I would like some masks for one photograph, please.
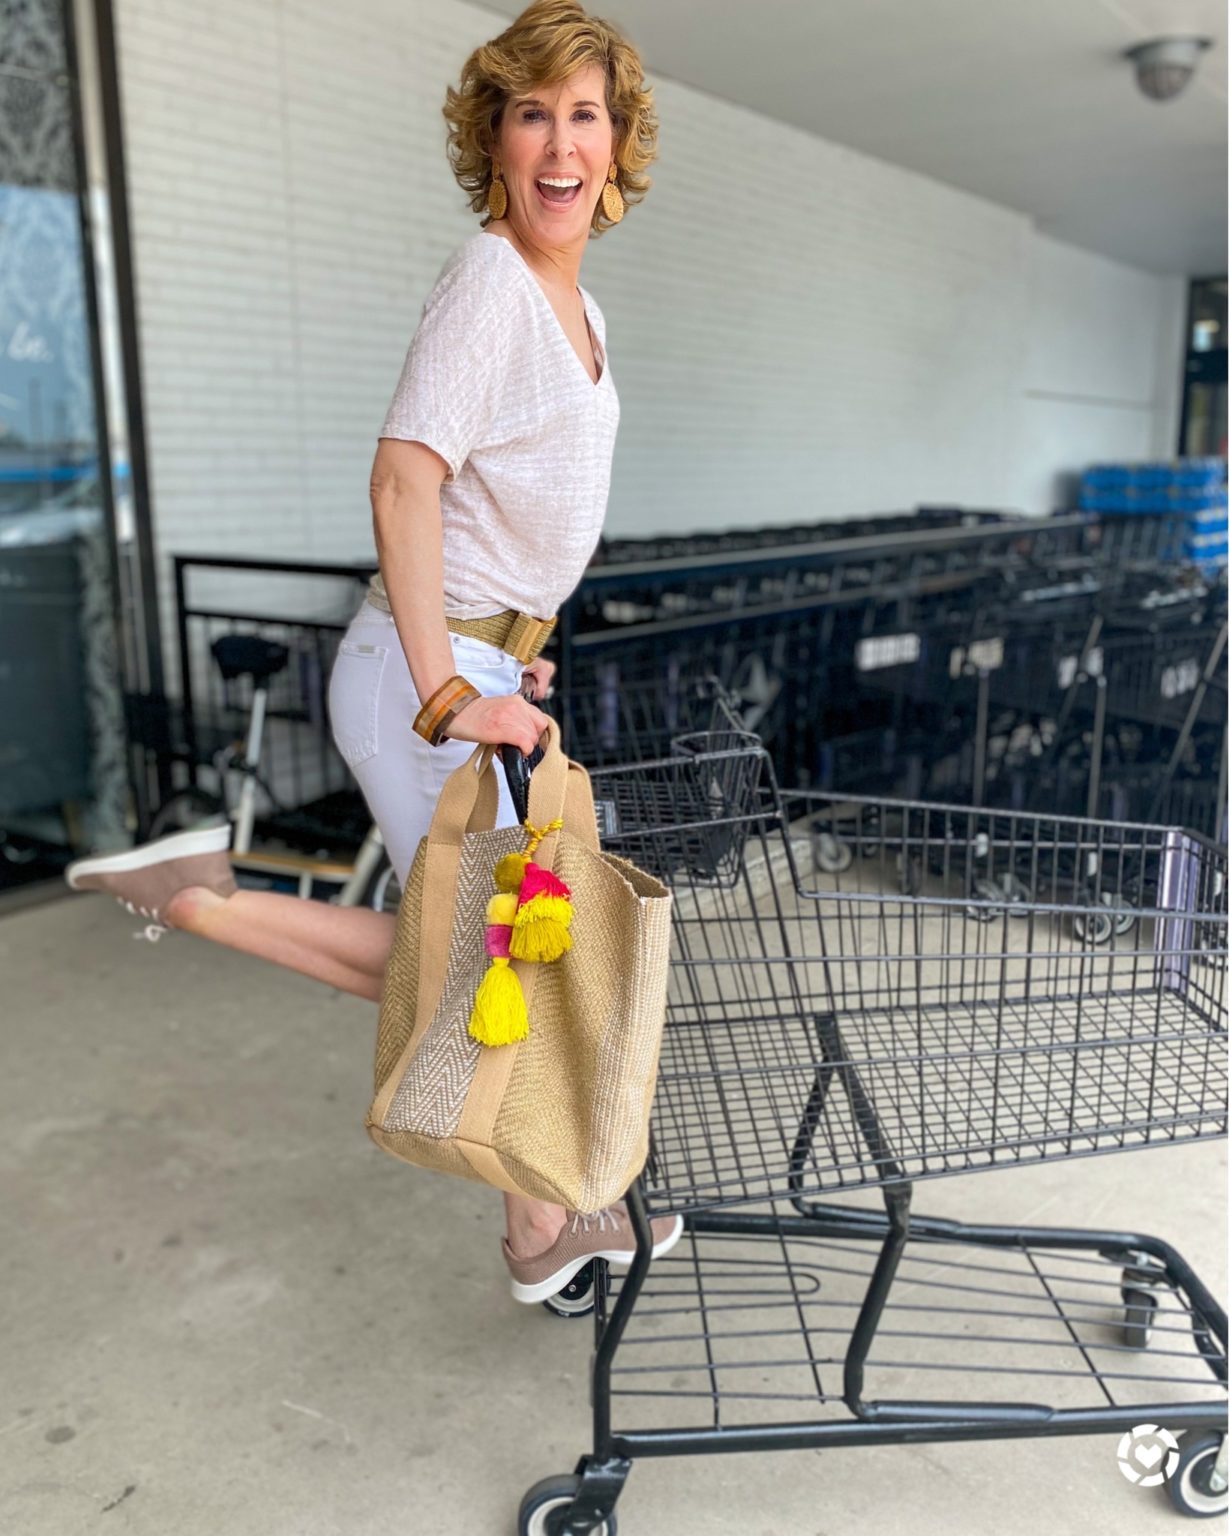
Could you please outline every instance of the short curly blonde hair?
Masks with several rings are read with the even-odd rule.
[[[590,64],[601,66],[606,78],[606,102],[614,130],[614,153],[620,191],[627,206],[640,202],[651,184],[645,168],[656,158],[658,125],[651,90],[645,85],[642,62],[636,49],[608,22],[588,14],[577,0],[536,0],[502,34],[476,49],[464,63],[458,89],[448,88],[443,114],[448,125],[448,155],[455,176],[477,214],[485,209],[491,182],[492,154],[506,102],[539,86],[558,84]],[[598,199],[591,227],[596,236],[611,226]]]

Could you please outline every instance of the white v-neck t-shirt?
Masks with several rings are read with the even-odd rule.
[[[605,348],[605,321],[594,299],[579,289],[598,349],[599,379],[593,382],[533,273],[514,246],[502,236],[481,232],[466,240],[447,260],[425,306],[379,436],[423,442],[443,458],[450,469],[439,491],[443,530],[444,609],[447,617],[474,619],[507,609],[551,617],[576,586],[597,543],[606,512],[619,404]],[[387,610],[384,585],[378,576],[372,583],[371,600]]]

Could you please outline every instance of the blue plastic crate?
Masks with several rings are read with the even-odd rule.
[[[1220,532],[1188,539],[1185,544],[1184,551],[1186,558],[1202,568],[1218,566],[1229,562],[1229,532]]]
[[[1116,516],[1158,514],[1191,514],[1223,505],[1225,495],[1225,461],[1214,456],[1178,460],[1110,463],[1091,465],[1082,476],[1080,505],[1083,509]]]
[[[1187,524],[1191,537],[1207,536],[1219,533],[1223,534],[1229,531],[1229,507],[1223,499],[1218,504],[1192,513]]]
[[[1093,489],[1106,490],[1128,486],[1138,491],[1214,491],[1223,487],[1226,480],[1226,460],[1207,456],[1164,461],[1116,462],[1093,464],[1086,469],[1083,478],[1085,485]]]

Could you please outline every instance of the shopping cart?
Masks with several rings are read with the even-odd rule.
[[[1225,807],[1224,760],[1226,745],[1224,655],[1226,630],[1223,618],[1145,607],[1097,612],[1080,649],[1058,636],[1050,670],[1062,693],[1058,709],[1049,709],[1047,749],[1016,765],[1009,796],[998,795],[997,802],[1098,815],[1115,820],[1178,824],[1221,841]],[[1045,709],[1044,672],[1029,679],[1021,667],[1014,676],[1020,692],[1029,687]]]
[[[672,970],[649,1162],[627,1199],[639,1253],[622,1279],[594,1265],[593,1448],[570,1473],[536,1483],[520,1506],[520,1536],[614,1535],[618,1495],[637,1457],[1112,1432],[1151,1422],[1181,1436],[1169,1493],[1185,1514],[1213,1513],[1225,1503],[1226,1315],[1173,1245],[1143,1232],[967,1223],[912,1214],[916,1181],[1226,1135],[1226,851],[1179,830],[1016,815],[1007,839],[975,809],[775,792],[762,776],[739,804],[703,826],[670,816],[673,794],[694,805],[711,775],[711,765],[682,758],[597,772],[594,792],[630,808],[610,850],[669,871],[675,897]],[[1078,902],[1059,874],[1116,848],[1133,870],[1139,902],[1131,927],[1100,947],[1088,935],[1101,910]],[[1014,903],[969,895],[963,851],[988,838],[990,867],[1031,871],[1028,898]],[[682,1211],[687,1232],[672,1254],[651,1262],[649,1218]],[[718,871],[691,878],[687,847],[711,836],[722,848]],[[918,890],[901,893],[898,854],[923,849]],[[832,1203],[850,1190],[878,1191],[884,1211]],[[827,836],[852,853],[840,870],[816,856]]]
[[[644,670],[672,658],[686,673],[711,672],[743,699],[745,724],[763,737],[784,780],[809,786],[832,769],[824,753],[828,743],[876,726],[853,678],[852,647],[869,623],[909,627],[928,613],[997,580],[1004,560],[1048,566],[1065,557],[1089,531],[1087,518],[1014,519],[937,507],[904,517],[879,517],[793,529],[680,536],[606,544],[562,614],[558,638],[562,693],[591,674],[599,658],[632,659]],[[881,761],[864,765],[875,776],[889,770]]]
[[[734,700],[715,673],[685,665],[678,655],[657,658],[655,664],[634,653],[620,656],[596,656],[591,668],[577,676],[558,702],[542,705],[560,715],[564,746],[570,756],[590,767],[648,761],[674,753],[685,739],[693,735],[745,731]]]

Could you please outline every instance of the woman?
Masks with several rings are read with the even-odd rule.
[[[554,666],[538,656],[552,616],[580,579],[603,524],[619,406],[605,351],[605,319],[577,278],[585,246],[647,192],[657,126],[640,59],[628,42],[573,0],[537,0],[503,34],[473,52],[445,103],[452,169],[483,225],[449,257],[426,304],[380,436],[370,481],[379,574],[343,640],[329,688],[334,738],[364,793],[400,879],[404,880],[445,780],[483,742],[532,751],[548,721],[520,689],[543,698]],[[228,827],[181,834],[119,855],[80,861],[67,872],[74,889],[105,891],[159,927],[178,928],[273,961],[377,1002],[395,925],[391,916],[236,889],[227,856]],[[560,1289],[592,1257],[628,1263],[635,1243],[623,1210],[575,1214],[542,1202],[505,1194],[507,1229],[503,1249],[517,1300],[536,1301]],[[655,1254],[678,1241],[681,1219],[654,1221]],[[517,821],[505,784],[501,783],[499,825]]]

